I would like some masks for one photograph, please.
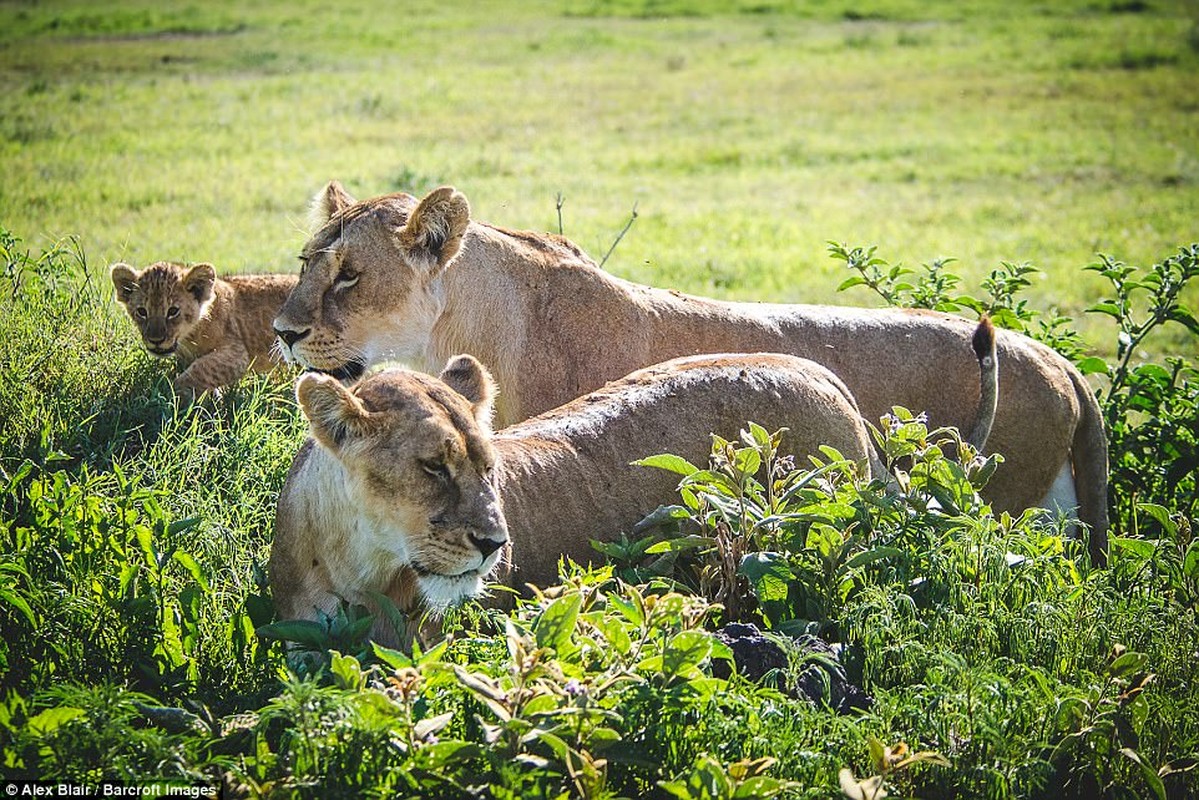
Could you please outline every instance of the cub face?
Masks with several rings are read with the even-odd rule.
[[[164,262],[158,262],[140,271],[124,263],[116,263],[109,269],[117,300],[123,304],[140,333],[145,347],[151,354],[161,357],[170,356],[207,312],[214,298],[215,270],[211,264],[203,263],[190,267]]]
[[[360,564],[366,570],[409,566],[416,574],[423,599],[433,608],[442,608],[482,592],[484,580],[507,554],[508,532],[494,478],[496,456],[490,441],[490,418],[494,384],[479,363],[468,355],[452,359],[439,379],[406,370],[390,369],[367,377],[350,390],[333,377],[317,373],[303,374],[297,385],[297,397],[318,444],[334,456],[346,470],[350,494],[357,508],[348,513],[360,513],[370,524],[357,527],[358,535],[375,539],[358,543],[370,552],[385,553],[392,564]]]

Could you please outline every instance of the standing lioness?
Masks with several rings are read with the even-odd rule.
[[[395,358],[432,372],[453,353],[470,352],[489,366],[500,386],[496,417],[505,425],[554,407],[636,369],[682,355],[721,352],[785,352],[811,359],[831,369],[849,388],[867,419],[877,420],[895,404],[927,412],[931,423],[968,429],[977,400],[968,343],[974,327],[969,321],[942,313],[821,306],[724,303],[636,285],[607,274],[573,244],[558,236],[511,231],[471,221],[467,199],[451,188],[439,188],[421,200],[399,193],[357,203],[333,182],[318,196],[315,207],[320,229],[304,247],[302,279],[274,322],[287,354],[307,366],[345,378],[357,377],[369,365]],[[1079,519],[1091,527],[1090,554],[1097,563],[1106,559],[1107,450],[1098,404],[1083,377],[1065,358],[1027,337],[1000,330],[997,342],[1006,382],[988,447],[1006,458],[984,492],[998,510],[1017,512],[1036,506],[1078,507]]]
[[[878,462],[852,395],[832,373],[810,361],[777,354],[699,356],[675,360],[632,374],[572,403],[492,434],[491,421],[494,386],[488,372],[470,355],[452,359],[439,378],[398,368],[376,373],[348,390],[332,377],[307,373],[297,383],[297,396],[315,437],[298,452],[279,497],[269,571],[276,607],[284,618],[315,618],[335,612],[339,599],[375,607],[374,593],[386,594],[405,612],[417,608],[421,599],[438,608],[479,592],[484,578],[502,565],[508,585],[553,583],[561,556],[583,563],[596,557],[591,540],[610,541],[653,509],[676,498],[677,475],[634,466],[629,462],[666,451],[700,464],[707,461],[711,431],[731,439],[750,420],[772,429],[788,427],[781,448],[803,464],[826,443],[858,463]],[[990,326],[980,326],[981,408],[971,439],[980,444],[992,420],[997,378]]]

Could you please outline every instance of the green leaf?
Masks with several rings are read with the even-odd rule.
[[[1098,313],[1110,316],[1118,320],[1121,319],[1122,313],[1120,307],[1115,303],[1108,301],[1102,301],[1084,310],[1088,313]]]
[[[1093,356],[1084,358],[1075,363],[1077,368],[1083,375],[1094,374],[1107,374],[1109,369],[1107,362],[1102,357]]]
[[[734,459],[734,467],[738,473],[747,476],[752,476],[756,474],[761,466],[761,454],[754,448],[743,448],[736,451]]]
[[[372,650],[376,658],[388,666],[395,670],[413,666],[413,660],[401,651],[386,647],[372,642]]]
[[[632,533],[638,534],[648,529],[657,527],[688,518],[689,514],[687,509],[678,505],[662,505],[635,524]],[[600,544],[593,540],[592,546],[600,550]]]
[[[857,554],[846,562],[845,567],[851,569],[876,561],[888,558],[895,558],[903,556],[903,551],[897,548],[891,547],[881,546]]]
[[[1167,800],[1167,795],[1163,782],[1155,770],[1132,748],[1124,747],[1119,752],[1138,766],[1145,782],[1158,800]]]
[[[837,287],[836,291],[841,292],[860,285],[868,283],[864,277],[855,275],[850,277],[845,280]]]
[[[1168,509],[1158,504],[1150,503],[1139,503],[1136,507],[1138,511],[1143,511],[1157,521],[1162,527],[1165,532],[1172,538],[1176,536],[1178,532],[1178,527],[1175,521],[1171,519]]]
[[[446,766],[481,758],[484,750],[476,743],[457,740],[449,740],[422,747],[418,749],[415,757],[420,765],[427,770],[433,771]]]
[[[637,466],[657,468],[685,476],[692,475],[700,470],[684,458],[669,454],[659,454],[631,462],[631,466]]]
[[[575,591],[553,600],[534,622],[533,629],[537,646],[549,648],[560,654],[571,652],[574,648],[572,638],[582,601],[581,595]]]
[[[1171,311],[1169,317],[1170,319],[1183,325],[1193,333],[1199,334],[1199,322],[1191,311],[1184,306],[1179,305]]]
[[[192,517],[176,521],[169,524],[167,528],[167,534],[172,535],[194,529],[198,526],[202,518],[198,517]]]
[[[1199,539],[1192,541],[1186,552],[1183,563],[1183,570],[1186,575],[1194,580],[1199,579]]]
[[[781,554],[772,552],[753,552],[745,555],[738,566],[738,573],[743,575],[749,580],[760,603],[777,602],[786,601],[790,582],[794,576],[786,557]]]
[[[670,795],[678,800],[695,800],[686,783],[682,781],[658,781],[658,786]]]
[[[1142,671],[1148,663],[1148,657],[1144,654],[1136,652],[1125,652],[1114,660],[1108,667],[1108,673],[1114,677],[1119,677]]]
[[[135,527],[134,532],[141,551],[148,566],[151,570],[155,570],[158,566],[157,553],[154,545],[152,531],[146,526],[140,525]]]
[[[332,651],[330,669],[338,688],[354,691],[360,690],[365,685],[365,679],[360,665],[356,658],[342,654],[336,651]]]
[[[618,612],[632,623],[639,626],[645,622],[643,603],[639,602],[640,598],[632,599],[626,599],[617,595],[609,595],[607,599],[608,603],[616,608]],[[628,587],[634,591],[637,590],[633,587]]]
[[[205,592],[209,590],[207,579],[201,567],[190,554],[181,550],[176,550],[173,554],[173,559],[182,565]]]
[[[28,720],[27,725],[30,731],[39,736],[47,735],[66,723],[84,715],[84,711],[80,708],[67,706],[60,706],[45,710]]]
[[[37,622],[34,612],[24,598],[19,595],[16,591],[7,587],[2,587],[0,590],[0,601],[8,604],[20,612],[27,620],[31,625],[36,626]]]
[[[1113,549],[1119,549],[1137,557],[1143,561],[1151,560],[1156,550],[1156,543],[1152,541],[1143,539],[1127,537],[1111,537],[1110,542]]]
[[[679,633],[670,639],[663,654],[663,673],[670,675],[679,675],[699,665],[712,652],[711,637],[705,632],[694,630],[687,630]]]
[[[301,644],[316,649],[325,649],[329,643],[329,635],[325,625],[311,620],[284,620],[257,627],[255,632],[260,638]]]
[[[774,797],[780,794],[787,788],[787,784],[775,778],[759,775],[748,778],[738,785],[732,796],[734,800],[757,800]]]
[[[691,550],[703,547],[706,548],[715,546],[716,540],[712,537],[696,535],[690,535],[661,541],[646,548],[644,553],[651,554]]]

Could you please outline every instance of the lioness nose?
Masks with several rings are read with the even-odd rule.
[[[502,546],[505,542],[489,538],[476,536],[472,533],[468,535],[471,542],[485,558],[490,555]]]
[[[306,329],[302,331],[296,331],[288,329],[281,329],[277,326],[273,326],[274,333],[283,341],[286,346],[290,347],[307,336],[311,331],[311,329]]]

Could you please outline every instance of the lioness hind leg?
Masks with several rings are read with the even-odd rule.
[[[1046,495],[1038,505],[1048,510],[1055,517],[1065,515],[1069,521],[1068,532],[1072,537],[1077,538],[1081,536],[1081,528],[1079,524],[1078,511],[1079,503],[1075,486],[1073,471],[1070,462],[1064,462]]]

